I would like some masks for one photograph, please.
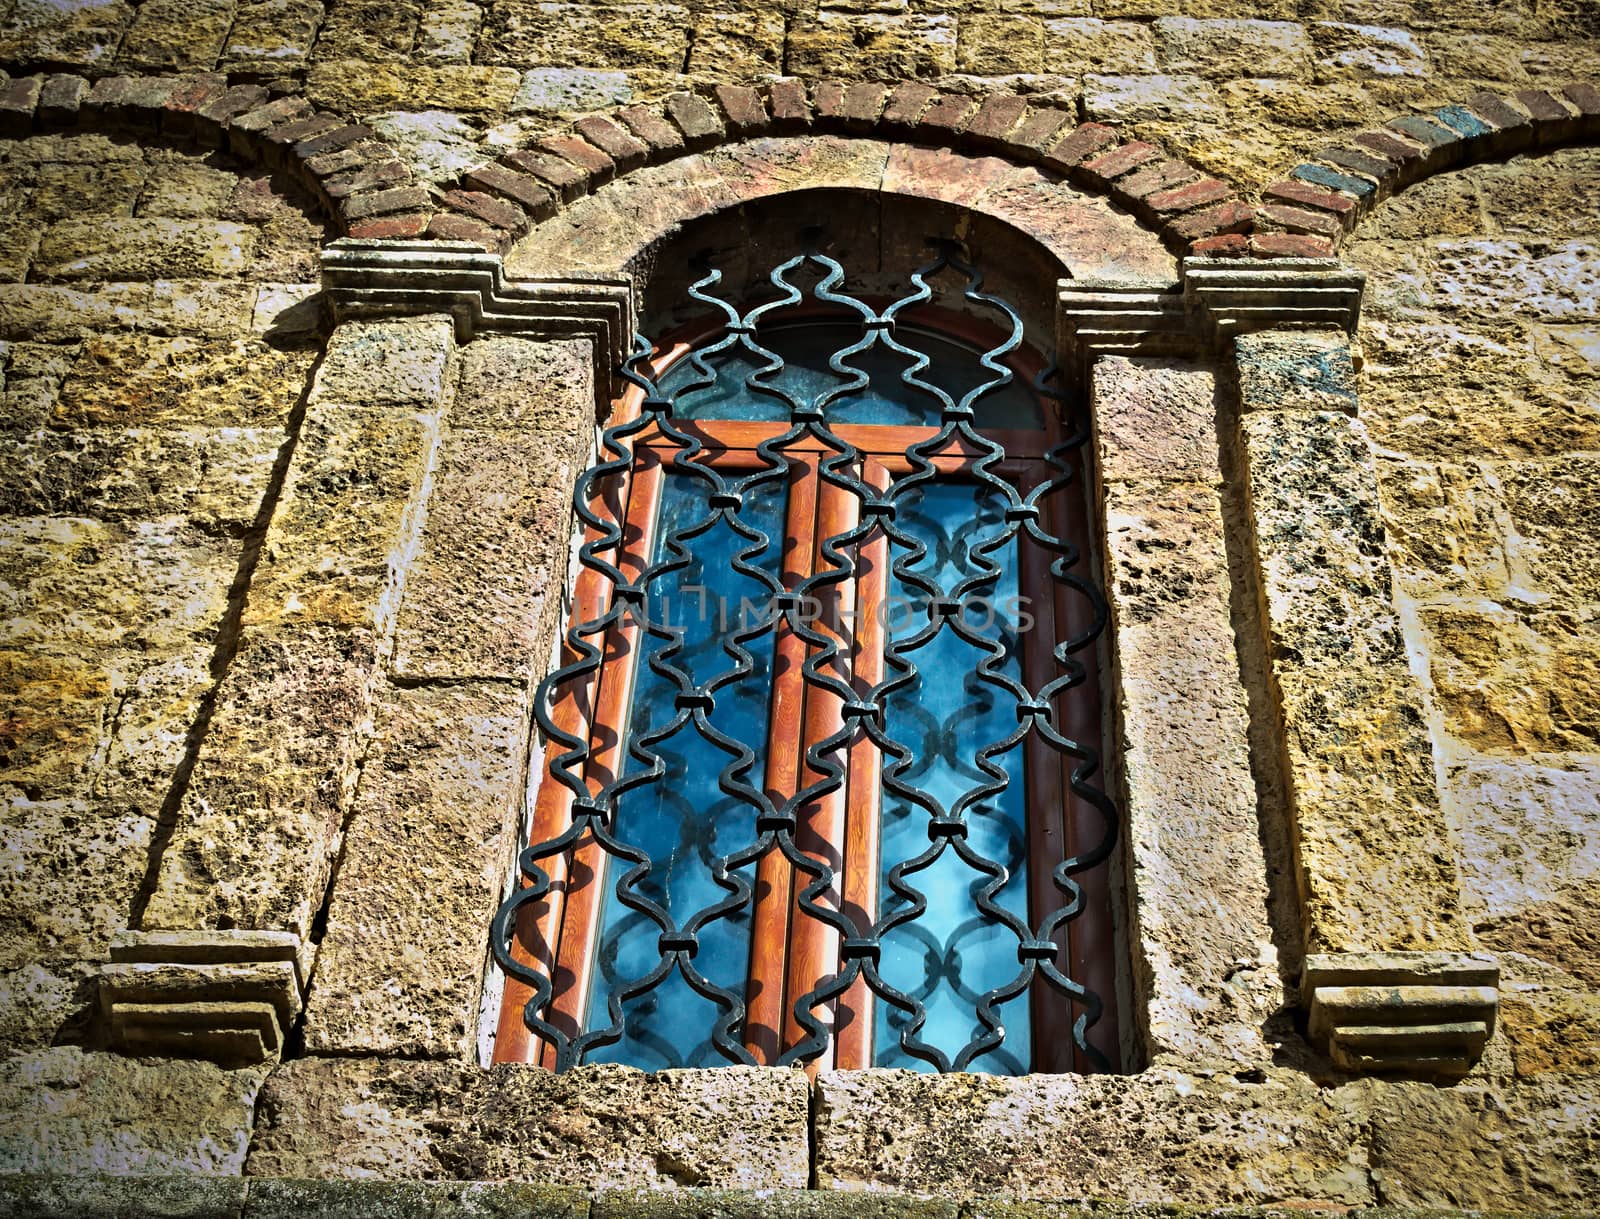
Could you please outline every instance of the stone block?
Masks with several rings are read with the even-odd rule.
[[[1117,714],[1135,925],[1130,937],[1143,962],[1149,1052],[1210,1059],[1261,1060],[1266,1054],[1259,1027],[1282,1000],[1258,826],[1243,682],[1218,678],[1237,670],[1221,505],[1215,487],[1177,482],[1118,482],[1106,488],[1107,591],[1118,649]],[[1180,751],[1169,746],[1175,739],[1190,743]]]
[[[1385,463],[1380,466],[1380,490],[1389,554],[1400,586],[1410,597],[1505,595],[1508,577],[1504,509],[1500,486],[1490,467],[1479,463]]]
[[[785,22],[781,13],[773,11],[723,11],[700,15],[694,26],[688,52],[688,74],[713,77],[743,79],[776,72],[781,68],[785,33]]]
[[[109,66],[123,35],[133,18],[133,9],[121,0],[84,0],[65,9],[47,0],[17,0],[0,29],[0,61],[22,64],[47,64],[57,68],[106,70]]]
[[[52,426],[72,428],[175,426],[230,427],[281,426],[301,397],[312,360],[310,353],[281,351],[255,339],[213,340],[187,336],[167,337],[138,334],[110,334],[86,341],[66,378],[51,414]]]
[[[34,266],[34,275],[47,280],[123,280],[142,281],[179,278],[226,278],[242,275],[251,268],[257,235],[253,228],[225,221],[147,217],[63,220],[45,232]]]
[[[139,1173],[237,1177],[243,1165],[263,1073],[257,1070],[227,1071],[206,1062],[126,1058],[67,1046],[30,1052],[0,1063],[0,1171],[91,1175]]]
[[[1192,73],[1213,78],[1304,78],[1310,75],[1312,45],[1304,27],[1296,23],[1237,19],[1198,19],[1186,17],[1162,17],[1154,23],[1155,35],[1160,45],[1163,70],[1175,73]]]
[[[483,9],[467,0],[446,0],[446,2],[426,6],[421,15],[413,57],[418,61],[431,66],[469,63],[483,20]]]
[[[859,13],[822,9],[813,20],[798,20],[791,24],[786,42],[785,71],[813,79],[832,77],[880,80],[925,79],[956,70],[956,22],[949,14]]]
[[[158,1215],[165,1219],[233,1219],[242,1214],[248,1185],[239,1177],[166,1176],[151,1174],[108,1176],[83,1176],[43,1172],[0,1176],[0,1210],[16,1219],[57,1219],[70,1214],[75,1219],[142,1219],[148,1215]]]
[[[224,69],[282,73],[301,69],[308,56],[322,18],[323,5],[315,0],[245,0],[237,8],[221,57],[221,65]]]
[[[140,314],[133,319],[140,329],[159,334],[193,334],[218,338],[248,332],[257,291],[253,284],[197,280],[156,280],[150,287],[149,295]],[[100,289],[101,294],[113,295],[121,285],[106,285]]]
[[[419,555],[409,576],[398,620],[394,668],[403,678],[490,677],[523,680],[543,665],[561,602],[561,580],[571,528],[571,487],[582,464],[582,446],[569,428],[567,436],[452,429],[442,443]]]
[[[334,331],[313,385],[310,401],[314,405],[337,403],[363,407],[388,407],[437,410],[446,405],[454,373],[454,327],[449,317],[437,317],[393,322],[347,322]]]
[[[479,131],[458,116],[442,111],[430,110],[417,113],[400,111],[370,116],[368,120],[373,131],[391,146],[417,177],[431,183],[452,182],[485,159]],[[363,200],[357,198],[349,201],[344,213],[347,219],[356,217],[354,206]],[[425,193],[422,203],[429,201]]]
[[[439,66],[340,60],[315,63],[306,74],[305,97],[313,105],[342,114],[368,114],[384,111],[443,111],[455,113],[501,113],[507,110],[521,83],[521,74],[510,67],[452,64]]]
[[[1158,1067],[1137,1076],[1038,1075],[1014,1078],[967,1074],[932,1075],[901,1071],[823,1072],[818,1078],[814,1112],[816,1186],[826,1190],[912,1191],[949,1198],[1112,1197],[1133,1204],[1183,1198],[1192,1205],[1247,1204],[1291,1197],[1358,1206],[1372,1201],[1361,1122],[1345,1096],[1324,1094],[1302,1074],[1268,1069],[1250,1072],[1251,1083],[1222,1074],[1200,1077]]]
[[[117,56],[118,68],[146,73],[209,70],[215,65],[228,35],[234,12],[233,0],[147,0],[140,7]]]
[[[517,91],[509,105],[509,111],[513,114],[541,111],[576,113],[610,108],[631,101],[633,96],[629,75],[621,69],[604,69],[550,67],[531,69],[524,73]]]
[[[89,291],[56,285],[0,283],[0,339],[56,342],[79,340],[106,330],[128,329],[147,321],[152,287],[147,284],[116,284]]]
[[[429,1216],[441,1219],[592,1219],[590,1198],[580,1189],[501,1182],[438,1182],[366,1180],[323,1181],[265,1178],[252,1178],[249,1183],[249,1213],[252,1219],[298,1219],[311,1214],[323,1219],[365,1219],[370,1216]]]
[[[1131,22],[1108,22],[1093,18],[1061,17],[1045,21],[1044,67],[1049,72],[1097,72],[1112,75],[1130,75],[1157,72],[1155,41],[1149,27]]]
[[[1092,379],[1100,478],[1107,483],[1160,479],[1216,485],[1221,481],[1217,452],[1217,403],[1215,377],[1210,371],[1172,361],[1105,356],[1097,361]]]
[[[1592,605],[1600,592],[1600,571],[1595,562],[1593,543],[1600,520],[1597,492],[1600,488],[1600,459],[1590,454],[1573,453],[1550,462],[1508,463],[1500,468],[1500,483],[1513,533],[1508,556],[1514,570],[1557,598],[1558,603]]]
[[[113,159],[104,161],[44,162],[28,173],[29,192],[27,213],[34,221],[32,226],[40,237],[50,221],[70,218],[79,219],[92,216],[128,216],[132,214],[146,183],[150,168],[139,160]]]
[[[379,707],[374,741],[363,767],[307,1014],[306,1044],[315,1054],[374,1054],[413,1057],[466,1059],[476,1031],[487,927],[500,898],[509,846],[505,836],[516,828],[526,779],[528,713],[526,689],[499,685],[467,684],[392,691]]]
[[[446,1179],[504,1179],[589,1188],[672,1188],[684,1185],[745,1189],[806,1188],[809,1182],[807,1079],[800,1071],[736,1067],[712,1071],[664,1071],[652,1074],[612,1065],[582,1067],[561,1075],[530,1066],[480,1067],[396,1060],[308,1058],[286,1064],[270,1080],[246,1171],[251,1175],[320,1178],[377,1176],[393,1180]]]
[[[1001,75],[1009,73],[1036,73],[1044,69],[1045,29],[1039,20],[1030,16],[1008,13],[976,13],[960,21],[957,33],[957,70],[980,75]]]
[[[669,72],[680,71],[685,61],[692,22],[687,9],[674,5],[586,5],[536,2],[532,0],[497,0],[488,7],[475,56],[479,64],[511,65],[523,69],[542,66],[614,69],[652,69]]]
[[[1345,79],[1377,79],[1408,76],[1419,77],[1429,74],[1430,66],[1425,52],[1413,34],[1404,29],[1336,22],[1316,22],[1310,28],[1316,56],[1315,68],[1317,81],[1324,82]]]
[[[1147,76],[1089,75],[1084,78],[1084,111],[1087,117],[1101,122],[1126,124],[1150,122],[1220,122],[1224,112],[1221,100],[1214,86],[1201,76],[1180,74]]]
[[[321,61],[407,61],[414,45],[423,5],[416,0],[347,0],[330,6],[318,34],[312,58]]]
[[[1266,331],[1238,336],[1234,342],[1242,410],[1249,411],[1287,409],[1296,410],[1356,412],[1358,402],[1355,371],[1348,338],[1341,331],[1305,332]]]

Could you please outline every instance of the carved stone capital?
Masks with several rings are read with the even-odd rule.
[[[304,983],[299,964],[300,937],[288,932],[236,931],[123,931],[112,938],[109,962],[100,969],[100,998],[113,1047],[134,1055],[206,1058],[229,1065],[257,1063],[278,1057],[285,1033],[300,1010]]]
[[[1307,955],[1302,984],[1302,1004],[1308,1009],[1310,1038],[1341,1069],[1364,1072],[1394,1072],[1430,1076],[1458,1076],[1468,1071],[1480,1056],[1495,1025],[1498,1002],[1498,964],[1491,958],[1451,952],[1375,952]]]
[[[458,339],[464,343],[480,332],[512,333],[532,337],[587,337],[594,343],[598,387],[608,400],[616,388],[612,378],[631,351],[635,320],[632,281],[622,276],[519,281],[505,279],[502,258],[468,243],[342,239],[329,244],[322,253],[323,288],[336,320],[446,313],[455,319]]]

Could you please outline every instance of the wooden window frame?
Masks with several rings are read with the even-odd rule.
[[[799,917],[793,867],[774,849],[759,860],[753,905],[743,1044],[759,1064],[769,1065],[804,1036],[792,1010],[796,1000],[838,969],[838,934],[816,919]],[[522,911],[512,949],[515,958],[550,977],[555,988],[545,1017],[570,1037],[583,1031],[607,892],[604,852],[590,839],[544,862],[552,884],[544,900]],[[834,895],[864,928],[877,918],[882,754],[859,728],[846,747],[846,785],[801,807],[795,845],[832,865],[840,881]],[[1097,842],[1105,830],[1102,813],[1070,792],[1073,760],[1030,732],[1025,743],[1029,922],[1036,925],[1061,903],[1049,874],[1079,843]],[[596,792],[622,765],[641,628],[626,615],[605,632],[602,665],[562,689],[549,710],[557,726],[591,742],[583,779]],[[778,802],[818,778],[805,763],[805,743],[832,735],[843,725],[838,697],[802,679],[807,643],[780,621],[776,629],[766,757],[767,793]],[[856,527],[855,498],[819,477],[822,442],[806,436],[783,449],[790,462],[781,572],[787,590],[820,568],[822,540]],[[882,679],[886,633],[876,609],[888,593],[888,542],[880,530],[860,546],[857,574],[812,627],[831,632],[850,668],[837,673],[863,695]],[[592,507],[605,523],[623,526],[617,566],[631,582],[641,574],[653,549],[665,468],[682,449],[652,426],[633,437],[634,463]],[[1062,929],[1071,976],[1100,996],[1105,1008],[1089,1039],[1109,1063],[1119,1062],[1116,972],[1107,862],[1075,877],[1085,890],[1085,909]],[[1023,639],[1023,682],[1037,690],[1055,675],[1052,646],[1089,626],[1089,607],[1050,577],[1045,563],[1019,560],[1019,590],[1037,624]],[[673,425],[705,446],[696,459],[723,471],[746,472],[769,468],[756,446],[789,430],[786,422],[675,420]],[[1030,988],[1033,1073],[1088,1071],[1091,1066],[1071,1039],[1072,1005],[1067,997],[1037,979]],[[938,434],[938,427],[834,424],[830,430],[862,453],[862,479],[880,492],[912,468],[906,450]],[[1024,491],[1059,473],[1044,457],[1063,440],[1062,425],[1050,401],[1042,400],[1043,429],[979,431],[1003,446],[1006,457],[988,468]],[[807,1071],[871,1067],[875,1001],[860,977],[833,1006],[834,1037]],[[493,1061],[556,1065],[555,1045],[531,1033],[521,1014],[533,991],[508,977],[497,1023]],[[1065,454],[1075,486],[1045,499],[1045,528],[1086,548],[1088,518],[1081,445]],[[1090,657],[1084,681],[1059,700],[1057,724],[1064,735],[1100,746],[1102,714],[1098,667]],[[572,792],[546,771],[537,787],[529,843],[553,840],[570,827]],[[610,609],[612,584],[587,565],[577,573],[570,621],[598,619]],[[956,477],[970,471],[979,452],[954,446],[933,458],[941,476]],[[614,404],[611,427],[638,420],[644,393],[635,386]],[[1025,348],[1007,362],[1027,385],[1042,366]],[[653,364],[658,378],[691,347],[679,342],[659,352]],[[838,609],[853,609],[856,634],[848,638],[837,627]],[[561,665],[577,659],[563,639]],[[591,527],[581,542],[602,536]]]

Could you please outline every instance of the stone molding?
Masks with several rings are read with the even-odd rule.
[[[246,1065],[278,1058],[286,1034],[301,1008],[305,979],[301,970],[299,937],[289,932],[204,930],[198,931],[121,931],[112,937],[109,962],[100,970],[100,998],[113,1047],[136,1056],[202,1057],[230,1065]]]
[[[631,352],[636,316],[632,281],[622,276],[587,279],[507,280],[501,256],[461,241],[398,241],[348,239],[332,242],[322,253],[323,288],[337,321],[447,313],[455,319],[458,342],[466,343],[477,333],[504,333],[541,338],[587,337],[594,345],[597,369],[596,390],[602,405],[620,388],[617,371]]]
[[[1287,259],[1277,260],[1188,258],[1181,263],[1180,281],[1175,284],[1136,284],[1091,280],[1062,280],[1058,288],[1062,351],[1075,350],[1080,366],[1100,355],[1192,355],[1223,346],[1237,334],[1266,329],[1335,329],[1354,335],[1365,284],[1365,273],[1330,259]]]
[[[1307,955],[1302,982],[1302,1004],[1309,1012],[1309,1037],[1340,1069],[1445,1076],[1464,1075],[1478,1059],[1496,1023],[1499,969],[1493,958],[1452,952],[1374,952]]]

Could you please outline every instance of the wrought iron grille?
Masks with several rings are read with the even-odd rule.
[[[496,913],[491,936],[495,961],[528,997],[520,1015],[558,1070],[624,1050],[670,1063],[812,1063],[828,1053],[848,994],[877,1041],[876,1060],[941,1070],[1030,1068],[1007,1030],[1031,1019],[1033,1039],[1070,1039],[1079,1067],[1110,1067],[1089,1037],[1106,1000],[1073,970],[1067,942],[1086,901],[1082,877],[1108,860],[1117,834],[1117,810],[1095,781],[1100,759],[1087,733],[1070,734],[1062,710],[1069,692],[1091,680],[1106,613],[1080,544],[1051,524],[1050,496],[1082,495],[1073,458],[1087,440],[1082,419],[1064,419],[1031,484],[1006,473],[1007,450],[979,420],[1019,377],[1009,361],[1023,343],[1023,323],[953,243],[942,241],[899,299],[880,305],[844,291],[844,267],[811,246],[770,272],[771,298],[743,311],[715,295],[722,275],[709,270],[689,292],[721,322],[665,375],[640,335],[622,373],[638,393],[638,411],[603,431],[601,460],[579,478],[573,506],[586,532],[578,563],[600,593],[573,612],[563,664],[540,685],[536,709],[556,811],[518,858],[523,882]],[[788,877],[788,924],[821,934],[821,963],[785,992],[787,1033],[762,1048],[751,1026],[752,925],[768,865]],[[934,300],[939,277],[955,278],[968,310],[994,319],[999,337],[976,358],[977,382],[955,390],[939,375],[909,319]],[[752,727],[778,717],[771,691],[784,645],[796,656],[804,698],[832,700],[832,730],[803,740],[803,762],[789,788],[775,787]],[[1092,810],[1098,824],[1042,861],[1018,844],[1017,787],[1049,789],[1017,760],[1044,750],[1065,777],[1058,798]],[[927,425],[885,476],[840,417],[894,367],[894,395],[926,406]],[[1029,555],[1053,598],[1075,597],[1084,608],[1022,665],[1022,614],[981,619],[972,606],[996,601]],[[729,384],[772,423],[741,468],[719,464],[685,404]],[[867,554],[890,555],[886,580],[905,605],[899,628],[879,631],[875,665],[833,611],[872,567]],[[820,494],[849,508],[817,529],[812,566],[786,575],[778,504],[804,464]],[[819,804],[847,793],[882,819],[869,862],[851,864],[807,827]],[[801,388],[772,337],[776,322],[811,309],[850,328]],[[589,885],[593,982],[557,1013],[561,919]],[[709,565],[740,586],[740,613],[696,634],[665,593],[694,587]],[[649,546],[630,536],[620,507],[648,449],[673,491]],[[600,723],[602,670],[626,663],[651,685],[621,723]],[[660,1014],[674,1004],[703,1012],[690,1055],[681,1023]],[[871,867],[875,901],[851,903],[850,867]],[[854,758],[874,755],[875,791],[851,790]],[[1063,415],[1053,367],[1038,373],[1032,391]],[[614,640],[631,629],[635,645],[619,660]],[[1025,1008],[1039,992],[1054,994],[1054,1008]],[[650,824],[627,811],[643,801],[656,811]],[[604,736],[620,764],[596,763]],[[1042,1027],[1037,1011],[1057,1011],[1057,1027]],[[957,674],[950,659],[963,649],[972,658]]]

